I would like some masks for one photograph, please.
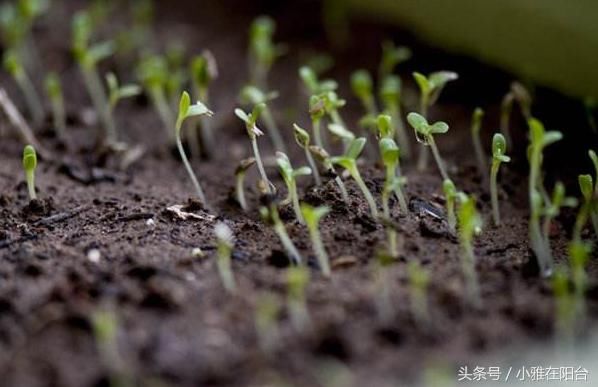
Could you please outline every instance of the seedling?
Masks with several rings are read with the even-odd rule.
[[[329,79],[319,81],[317,74],[311,67],[307,66],[302,66],[299,70],[299,75],[303,83],[308,91],[311,95],[318,95],[329,91],[333,91],[337,89],[338,85],[336,81]]]
[[[266,174],[265,169],[260,154],[257,142],[257,137],[261,136],[264,134],[257,126],[257,120],[265,108],[265,104],[261,103],[255,106],[250,114],[245,113],[244,111],[238,108],[235,111],[236,116],[244,122],[246,127],[247,133],[251,143],[254,155],[261,178],[267,185],[268,192],[271,193],[272,191],[271,187],[273,186]]]
[[[264,104],[264,107],[261,113],[261,117],[274,146],[278,150],[280,150],[286,153],[286,146],[280,131],[268,106],[267,103],[277,98],[279,93],[275,92],[270,92],[266,93],[254,86],[246,86],[241,90],[240,99],[243,104],[250,105]]]
[[[380,98],[384,107],[384,112],[391,116],[391,120],[396,126],[396,130],[397,140],[400,147],[405,158],[410,159],[411,157],[411,146],[403,122],[403,117],[401,105],[401,81],[398,76],[390,75],[385,77],[380,90]]]
[[[484,112],[481,108],[477,107],[474,111],[472,115],[471,131],[472,141],[476,157],[477,164],[478,170],[482,175],[486,182],[488,177],[486,163],[487,165],[487,158],[480,139],[480,133],[482,125],[482,120],[484,116]]]
[[[420,115],[427,119],[429,107],[433,105],[448,82],[458,79],[458,74],[453,72],[445,71],[438,72],[434,72],[427,77],[420,73],[414,71],[413,76],[420,89]],[[426,147],[420,147],[419,157],[417,166],[418,170],[423,171],[427,167],[428,161],[428,153]],[[416,132],[416,137],[421,144],[419,137],[417,131]],[[423,145],[427,145],[424,141]]]
[[[46,77],[44,82],[46,93],[49,97],[52,109],[53,125],[57,135],[57,137],[63,141],[66,139],[66,117],[64,104],[64,100],[61,82],[57,74],[55,73],[49,73]]]
[[[111,131],[108,134],[108,142],[113,143],[117,142],[117,138],[116,125],[114,119],[114,111],[117,105],[120,100],[133,97],[139,95],[141,92],[141,88],[137,85],[133,84],[119,85],[118,79],[114,73],[111,72],[106,75],[106,82],[108,86],[109,95],[108,100],[109,101],[108,108],[108,116],[111,122],[109,127]]]
[[[207,201],[204,193],[184,151],[181,139],[181,129],[185,120],[191,117],[200,116],[211,116],[213,113],[204,105],[200,102],[197,102],[193,105],[191,105],[190,97],[187,92],[183,92],[180,99],[178,117],[175,126],[175,139],[178,150],[184,165],[190,177],[200,201],[207,206]]]
[[[296,124],[294,124],[294,134],[296,142],[304,151],[307,160],[313,174],[316,185],[320,186],[322,183],[321,177],[312,155],[309,149],[310,145],[310,137],[308,132],[300,127]]]
[[[375,281],[374,292],[375,290],[375,300],[378,317],[381,323],[385,325],[391,324],[393,316],[395,312],[392,301],[392,293],[391,266],[395,261],[395,257],[388,254],[383,250],[376,251],[376,262],[374,271]]]
[[[374,218],[378,218],[378,210],[374,198],[362,178],[357,165],[357,159],[361,153],[366,142],[366,138],[357,138],[352,141],[350,146],[343,156],[332,157],[331,162],[336,165],[339,165],[347,171],[355,181],[362,192],[370,208],[371,213]]]
[[[504,136],[497,132],[493,137],[492,146],[492,159],[490,177],[490,186],[493,215],[493,221],[496,226],[500,225],[500,216],[498,200],[497,178],[500,166],[503,163],[510,162],[510,157],[505,154],[507,145]]]
[[[236,284],[231,266],[231,261],[232,251],[234,247],[234,236],[231,229],[224,223],[220,222],[215,225],[214,234],[217,240],[217,263],[218,271],[225,289],[230,293],[234,293],[236,289]]]
[[[333,165],[331,157],[325,149],[318,146],[310,146],[309,149],[310,153],[320,162],[328,173],[334,176],[335,181],[337,184],[341,193],[344,202],[347,203],[349,202],[348,194],[345,186],[342,179],[336,172]]]
[[[0,15],[1,39],[5,48],[12,48],[19,51],[19,56],[29,71],[39,71],[39,65],[40,61],[39,56],[35,48],[35,43],[32,37],[32,28],[36,19],[44,13],[48,9],[49,3],[47,0],[19,0],[19,1],[2,4],[0,8]]]
[[[330,208],[323,206],[317,207],[313,207],[305,203],[301,203],[301,211],[308,230],[314,251],[317,257],[320,269],[325,277],[330,277],[331,271],[329,257],[324,247],[321,236],[320,237],[319,224],[320,220],[330,212]]]
[[[555,320],[556,330],[564,341],[570,342],[574,333],[574,329],[576,314],[576,305],[575,300],[569,285],[569,279],[565,270],[561,268],[557,268],[552,277],[552,287],[555,300]]]
[[[289,314],[291,318],[291,322],[296,330],[303,333],[310,325],[310,317],[307,307],[305,291],[307,286],[309,283],[309,272],[306,266],[299,266],[295,267],[291,267],[287,269],[287,299]]]
[[[524,86],[517,82],[513,82],[511,85],[510,90],[504,97],[501,105],[500,124],[501,132],[505,137],[508,144],[511,144],[510,123],[510,119],[514,102],[518,102],[522,114],[526,120],[530,120],[532,118],[531,111],[532,100],[531,96]]]
[[[104,136],[107,140],[111,138],[111,134],[116,132],[109,114],[109,109],[108,100],[97,68],[97,64],[113,54],[114,48],[113,42],[107,41],[90,46],[93,24],[89,14],[83,11],[79,11],[73,18],[72,25],[72,30],[73,38],[72,43],[73,55],[78,64],[83,77],[84,82],[96,111],[104,127]]]
[[[458,192],[453,182],[449,179],[445,179],[443,182],[443,192],[445,196],[445,202],[447,217],[447,222],[452,233],[456,232],[456,227],[457,221],[455,213],[455,206]]]
[[[273,44],[273,36],[276,28],[275,23],[269,16],[260,16],[254,20],[251,26],[249,35],[250,39],[249,44],[249,68],[251,83],[261,88],[266,88],[268,74],[275,60],[285,52],[283,46]]]
[[[585,319],[586,313],[585,296],[588,286],[588,277],[585,269],[590,257],[592,249],[591,243],[579,241],[572,241],[569,246],[569,254],[571,270],[571,276],[574,287],[574,295],[576,307],[577,318],[582,321]]]
[[[22,161],[30,200],[34,200],[38,197],[36,195],[35,182],[35,171],[37,167],[37,155],[35,150],[33,146],[27,144],[23,151],[23,159]]]
[[[481,299],[475,265],[476,260],[473,247],[473,237],[481,231],[482,223],[481,217],[477,211],[476,206],[475,199],[460,192],[459,197],[460,204],[458,212],[459,228],[459,238],[461,249],[461,260],[462,268],[465,278],[469,302],[476,308],[481,306]]]
[[[426,326],[430,321],[428,307],[428,297],[427,292],[430,279],[430,275],[428,271],[424,269],[418,261],[411,260],[409,263],[407,268],[409,283],[411,307],[411,311],[415,322]]]
[[[282,152],[276,152],[276,160],[282,177],[288,189],[289,201],[292,203],[296,217],[299,222],[304,223],[299,202],[297,190],[297,185],[296,181],[297,177],[310,175],[312,172],[311,168],[305,166],[294,169],[287,155]]]
[[[302,263],[303,259],[301,255],[290,238],[282,221],[281,220],[276,203],[271,198],[272,194],[269,190],[268,183],[261,179],[258,183],[258,187],[262,196],[267,198],[267,202],[266,205],[260,208],[260,214],[263,220],[272,227],[279,238],[291,261],[298,265]]]
[[[341,126],[346,127],[345,123],[340,115],[338,109],[346,105],[346,100],[340,99],[335,91],[329,91],[326,93],[322,93],[321,97],[323,101],[325,111],[329,116],[332,122],[333,123]]]
[[[235,171],[236,189],[236,194],[237,200],[239,204],[244,211],[247,211],[247,205],[245,197],[244,182],[246,173],[252,166],[256,164],[256,159],[252,157],[241,160]]]
[[[410,49],[404,46],[397,46],[391,41],[385,41],[382,45],[382,54],[381,61],[379,66],[378,77],[379,80],[384,80],[393,73],[396,66],[402,63],[408,61],[412,57],[412,53]]]
[[[546,132],[542,123],[533,118],[528,121],[530,129],[530,139],[531,143],[528,149],[528,156],[530,164],[529,185],[529,198],[531,211],[529,225],[529,231],[532,250],[534,251],[541,273],[546,276],[550,275],[552,270],[552,255],[545,239],[542,235],[540,221],[543,206],[541,194],[543,188],[541,168],[544,148],[553,143],[559,141],[562,137],[562,133],[555,131]]]
[[[546,239],[548,247],[550,248],[550,227],[553,221],[560,213],[561,207],[577,207],[577,199],[570,197],[566,197],[565,191],[565,187],[562,182],[557,182],[554,188],[552,198],[546,205],[544,212],[544,221],[542,226],[543,234]]]
[[[190,67],[191,79],[193,86],[195,98],[205,104],[209,104],[209,86],[218,76],[218,70],[215,58],[210,51],[205,50],[202,54],[195,57],[192,61]],[[205,154],[210,155],[215,146],[212,130],[210,126],[210,120],[200,118],[200,131]],[[199,158],[199,149],[195,149],[196,155]],[[197,137],[193,142],[198,146]],[[192,133],[196,133],[194,129]]]
[[[118,320],[115,314],[108,310],[98,310],[93,313],[91,321],[92,330],[101,360],[109,370],[109,386],[133,386],[134,382],[132,376],[126,367],[126,362],[123,358],[119,350],[118,343]]]
[[[137,74],[145,89],[146,89],[155,108],[171,143],[175,141],[171,128],[175,121],[173,112],[166,95],[166,85],[168,77],[168,67],[164,58],[160,56],[149,56],[141,61],[137,69]]]
[[[280,309],[280,305],[276,297],[269,293],[267,293],[260,296],[256,302],[255,307],[255,324],[260,346],[263,351],[267,353],[271,352],[277,342],[279,334],[278,324],[278,320]]]
[[[446,171],[434,139],[434,135],[447,133],[450,127],[444,122],[440,121],[433,124],[429,124],[425,117],[417,113],[413,112],[408,114],[407,119],[410,125],[414,128],[418,142],[426,146],[430,146],[433,155],[443,180],[450,179]]]
[[[594,185],[592,176],[588,174],[578,176],[578,182],[583,199],[583,203],[577,217],[576,222],[574,227],[573,238],[576,241],[581,241],[581,233],[583,228],[589,219],[591,219],[595,232],[598,232],[592,216],[596,206],[596,201],[594,195]]]
[[[354,94],[361,102],[367,114],[374,116],[378,114],[374,96],[373,91],[373,81],[370,74],[365,70],[358,70],[352,74],[351,79],[351,86]]]
[[[324,100],[319,97],[314,95],[310,98],[309,105],[309,113],[311,118],[312,124],[312,130],[315,144],[321,148],[325,148],[321,132],[321,121],[325,114],[326,114]]]
[[[18,57],[14,51],[7,51],[4,55],[4,66],[5,68],[15,80],[25,98],[27,104],[28,110],[35,125],[39,125],[43,121],[44,115],[43,105],[35,88]]]

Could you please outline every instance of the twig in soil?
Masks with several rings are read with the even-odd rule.
[[[73,217],[87,210],[91,207],[88,205],[81,205],[73,209],[56,214],[39,220],[33,223],[34,226],[38,226],[42,225],[45,226],[64,221]]]
[[[188,219],[196,220],[213,222],[216,218],[215,216],[207,214],[198,214],[186,212],[182,210],[185,207],[182,205],[174,205],[167,208],[166,211],[172,214],[177,218],[183,220],[190,220]]]
[[[38,234],[33,234],[24,236],[15,239],[11,239],[0,241],[0,249],[8,248],[14,244],[21,244],[28,241],[34,240],[38,238]]]
[[[23,142],[33,145],[42,158],[48,160],[52,159],[52,154],[40,144],[33,133],[33,132],[10,98],[4,88],[0,87],[0,107],[10,122],[18,131]]]

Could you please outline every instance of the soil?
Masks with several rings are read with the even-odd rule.
[[[145,155],[124,172],[116,168],[112,157],[99,157],[94,150],[94,127],[86,124],[87,99],[78,72],[68,56],[68,25],[42,24],[35,33],[47,63],[63,73],[70,117],[68,149],[60,146],[48,128],[37,128],[38,136],[56,157],[40,161],[37,176],[38,201],[29,202],[20,165],[21,142],[6,134],[0,143],[0,375],[3,386],[109,386],[115,375],[128,375],[140,386],[347,386],[390,386],[418,380],[424,370],[439,364],[455,368],[502,349],[515,351],[554,337],[554,307],[550,282],[539,277],[528,245],[525,132],[520,116],[513,121],[518,145],[512,163],[501,170],[502,227],[491,226],[489,191],[476,171],[468,133],[470,110],[479,102],[488,112],[485,143],[497,125],[498,105],[511,77],[489,67],[428,48],[407,33],[366,23],[355,24],[353,33],[362,39],[347,51],[337,53],[337,66],[329,75],[347,83],[350,70],[363,66],[374,70],[382,37],[389,36],[413,46],[415,59],[400,70],[406,81],[412,68],[427,70],[452,69],[462,74],[462,80],[448,87],[433,116],[451,123],[451,132],[438,141],[457,187],[475,195],[486,226],[474,245],[484,307],[475,310],[466,302],[456,237],[444,222],[420,210],[423,205],[443,209],[441,179],[432,164],[424,174],[405,162],[410,211],[402,214],[395,202],[392,209],[400,234],[400,257],[386,268],[390,285],[391,319],[384,322],[378,317],[375,254],[386,238],[383,228],[373,220],[358,188],[347,178],[351,202],[345,206],[332,180],[315,188],[306,177],[299,186],[302,200],[311,204],[331,206],[332,211],[321,223],[322,240],[332,259],[333,275],[329,280],[320,275],[306,229],[295,220],[290,207],[281,210],[289,234],[309,262],[311,277],[306,296],[312,325],[306,332],[293,329],[286,307],[285,268],[290,264],[274,232],[260,220],[254,172],[248,174],[248,213],[243,212],[231,198],[237,162],[251,153],[243,127],[232,114],[238,90],[245,80],[245,30],[258,9],[228,1],[209,5],[198,15],[160,5],[155,41],[159,46],[174,36],[182,36],[188,47],[210,47],[220,64],[220,76],[213,89],[212,109],[216,111],[218,146],[214,159],[193,162],[213,209],[210,213],[193,200],[192,186],[181,164],[166,148],[160,121],[144,97],[125,105],[116,113],[123,141],[144,146]],[[306,123],[306,100],[296,76],[297,66],[310,51],[325,48],[315,17],[299,25],[293,19],[295,12],[310,13],[293,2],[287,8],[267,3],[281,25],[278,37],[289,44],[289,54],[277,64],[270,83],[282,92],[274,107],[296,165],[305,163],[289,132],[292,121]],[[236,236],[232,267],[239,285],[237,294],[226,293],[217,274],[213,228],[217,220],[228,224]],[[430,319],[427,325],[412,319],[406,267],[416,259],[432,274],[428,295]],[[268,353],[260,349],[254,321],[256,301],[265,293],[273,294],[281,305],[275,346]],[[117,317],[118,363],[103,356],[94,337],[91,318],[100,311],[109,311]],[[552,127],[562,123],[553,111],[557,106],[575,112],[577,104],[548,90],[537,89],[537,114]],[[560,177],[571,183],[571,171],[583,165],[566,140],[561,147],[572,159],[546,158],[547,182]],[[575,214],[566,211],[554,224],[551,241],[557,262],[566,263],[566,244]],[[365,159],[359,168],[372,192],[379,198],[385,174],[374,159]],[[598,313],[597,260],[589,264],[588,326],[592,325]],[[166,209],[177,204],[202,218],[181,220]],[[356,122],[362,110],[352,98],[343,113],[349,122]],[[17,102],[21,101],[13,83],[2,73],[1,82]],[[416,89],[407,80],[406,103],[413,103]],[[267,171],[284,194],[284,186],[273,166]],[[274,154],[266,137],[259,142],[266,157]],[[69,1],[65,6],[68,13],[81,4]],[[343,83],[340,94],[351,95]]]

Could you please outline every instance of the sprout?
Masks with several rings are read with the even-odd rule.
[[[325,249],[320,235],[319,226],[320,220],[330,212],[330,208],[323,206],[317,207],[313,207],[305,203],[301,203],[301,209],[310,237],[314,251],[317,257],[320,269],[325,277],[330,277],[331,272],[328,254]]]
[[[453,182],[449,179],[445,179],[442,186],[445,197],[445,201],[447,216],[447,221],[451,232],[455,232],[457,222],[455,212],[455,204],[457,197],[457,190]]]
[[[367,113],[376,117],[377,113],[377,109],[373,92],[373,81],[370,74],[365,70],[358,70],[352,74],[351,79],[351,86],[354,94],[358,97]]]
[[[429,323],[428,299],[427,290],[430,280],[430,274],[421,265],[418,261],[410,261],[407,269],[409,281],[411,308],[412,315],[416,323],[426,325]]]
[[[144,87],[147,91],[164,127],[171,142],[174,143],[175,139],[170,129],[175,121],[174,114],[166,96],[166,84],[169,76],[167,63],[163,57],[159,56],[150,56],[140,61],[137,70],[137,74]]]
[[[294,133],[295,139],[298,145],[304,150],[305,156],[311,169],[313,173],[316,185],[320,186],[322,183],[321,177],[312,155],[309,149],[310,145],[310,137],[307,131],[303,129],[296,124],[294,124]]]
[[[420,114],[427,119],[429,107],[433,105],[448,82],[458,79],[458,74],[453,72],[445,71],[441,71],[439,72],[434,72],[427,77],[420,73],[414,71],[413,76],[420,90]],[[417,166],[418,170],[422,171],[426,168],[428,161],[428,153],[426,148],[420,147],[419,157]],[[418,137],[416,131],[416,137],[420,143],[419,137]]]
[[[330,160],[333,164],[338,165],[345,169],[355,181],[359,187],[367,201],[370,208],[371,213],[374,218],[378,218],[378,212],[376,203],[371,193],[362,178],[357,166],[357,159],[361,153],[366,142],[366,138],[357,138],[352,141],[346,153],[342,156],[334,157]]]
[[[23,154],[23,159],[22,161],[30,200],[34,200],[38,197],[36,195],[35,182],[35,172],[37,165],[37,155],[35,150],[33,146],[29,145],[24,147]]]
[[[543,205],[540,193],[543,189],[543,184],[541,179],[542,173],[541,171],[544,148],[553,143],[559,141],[562,137],[562,133],[555,131],[546,132],[542,123],[533,118],[528,121],[530,129],[530,139],[531,143],[528,149],[528,156],[530,164],[529,185],[529,198],[531,211],[529,225],[529,230],[531,245],[539,265],[542,275],[547,276],[551,274],[552,268],[552,255],[549,247],[541,232],[540,221]]]
[[[301,255],[291,240],[281,219],[276,205],[272,199],[266,206],[260,208],[260,214],[266,223],[272,226],[275,232],[279,238],[291,261],[298,265],[302,263],[303,260]],[[271,196],[267,182],[260,180],[258,184],[261,193],[266,196]]]
[[[324,149],[323,139],[321,133],[321,121],[326,112],[325,107],[324,100],[319,97],[314,95],[310,98],[309,105],[309,113],[311,118],[312,124],[312,130],[314,137],[314,141],[317,146]]]
[[[480,136],[480,132],[482,125],[482,120],[484,116],[484,112],[481,108],[477,107],[474,111],[472,115],[471,131],[472,141],[476,157],[477,164],[478,170],[486,180],[488,176],[486,167],[487,158],[481,143]]]
[[[586,311],[585,300],[585,296],[588,286],[588,277],[585,268],[589,260],[592,249],[591,243],[573,240],[570,244],[568,249],[571,269],[571,275],[574,288],[575,303],[577,307],[576,310],[578,317],[582,319],[585,318]]]
[[[574,227],[573,236],[573,240],[577,241],[581,241],[581,233],[583,228],[587,222],[592,216],[592,212],[595,211],[596,203],[594,196],[594,188],[592,176],[588,174],[578,176],[578,182],[583,199],[583,203],[578,214]]]
[[[200,102],[196,102],[193,106],[191,103],[189,94],[186,91],[182,93],[179,105],[179,111],[175,126],[175,139],[178,150],[184,165],[191,179],[197,193],[198,197],[203,204],[207,206],[207,201],[204,193],[184,151],[181,139],[181,130],[183,123],[187,118],[204,115],[209,116],[213,114],[207,107]]]
[[[29,112],[34,123],[38,125],[42,123],[44,116],[43,106],[37,92],[18,57],[15,52],[9,50],[4,55],[4,66],[5,68],[15,80],[25,98]]]
[[[111,72],[106,75],[106,80],[108,87],[109,94],[108,101],[108,109],[109,111],[108,116],[111,122],[109,126],[110,130],[108,133],[108,143],[115,143],[117,140],[116,126],[114,122],[114,110],[119,101],[126,98],[130,98],[138,95],[141,93],[141,89],[138,85],[132,84],[128,84],[120,86],[117,78],[114,73]]]
[[[528,90],[520,83],[515,81],[511,85],[511,91],[515,99],[518,103],[520,107],[521,112],[525,119],[529,120],[532,116],[531,111],[532,102],[532,98]]]
[[[217,240],[217,266],[224,288],[231,293],[235,293],[236,285],[231,266],[231,257],[234,246],[234,236],[231,229],[223,222],[218,222],[213,230]]]
[[[341,126],[346,127],[344,122],[338,111],[339,108],[345,106],[346,102],[345,100],[339,98],[335,91],[330,91],[322,94],[321,97],[323,101],[325,111],[329,116],[332,122],[333,123]]]
[[[295,169],[293,168],[287,155],[282,152],[276,152],[276,160],[282,177],[287,187],[289,196],[288,200],[292,203],[297,220],[302,223],[304,222],[302,215],[298,197],[296,179],[297,177],[302,176],[310,175],[312,170],[308,167],[302,167]]]
[[[205,104],[209,104],[209,85],[218,75],[218,68],[214,57],[211,52],[206,50],[202,54],[195,57],[192,61],[190,67],[191,79],[193,86],[195,98]],[[210,156],[215,146],[212,129],[210,126],[210,120],[200,118],[200,130],[202,141],[204,145],[204,151]],[[198,143],[197,138],[191,141],[196,144],[196,148]],[[191,133],[196,133],[194,129]],[[196,153],[200,150],[196,149]]]
[[[336,81],[329,79],[324,80],[320,81],[315,71],[311,67],[307,66],[302,66],[299,70],[299,75],[303,83],[310,94],[314,95],[318,95],[329,91],[333,91],[337,89],[338,85]]]
[[[394,313],[395,312],[391,298],[392,298],[392,284],[390,266],[395,262],[395,258],[384,251],[376,251],[376,263],[374,272],[375,280],[375,288],[376,296],[375,301],[377,309],[378,317],[382,324],[390,324]]]
[[[46,76],[44,84],[46,92],[50,100],[52,109],[53,125],[57,135],[57,137],[63,141],[66,139],[66,117],[64,103],[64,99],[61,82],[57,74],[55,73],[50,73]]]
[[[109,310],[97,310],[92,313],[91,324],[93,334],[101,362],[108,368],[109,374],[108,378],[110,385],[119,386],[130,386],[134,385],[134,379],[126,367],[126,363],[119,350],[118,343],[118,320],[115,314]]]
[[[272,190],[271,187],[273,186],[266,174],[260,155],[259,149],[257,143],[257,137],[263,135],[263,133],[257,126],[257,120],[265,108],[265,104],[261,103],[256,105],[248,116],[242,109],[235,109],[235,113],[239,119],[241,119],[245,124],[248,136],[251,142],[255,160],[256,160],[261,179],[267,184],[267,189],[270,194]]]
[[[270,110],[267,104],[267,102],[274,100],[278,97],[278,92],[273,92],[265,93],[255,86],[246,86],[241,91],[240,98],[242,103],[249,105],[249,104],[254,105],[263,104],[264,106],[261,115],[261,117],[269,135],[276,149],[286,152],[286,145]]]
[[[568,341],[572,338],[576,316],[576,305],[575,300],[569,286],[569,279],[564,269],[557,268],[552,277],[552,287],[555,300],[555,309],[556,329],[562,338]]]
[[[348,194],[345,186],[340,176],[336,172],[333,165],[331,157],[327,151],[321,147],[312,145],[309,148],[310,153],[323,165],[326,171],[330,174],[334,175],[334,179],[338,186],[342,196],[344,202],[347,203],[349,202]]]
[[[277,323],[280,310],[280,306],[278,300],[271,294],[266,293],[260,296],[256,302],[255,307],[255,324],[261,349],[265,352],[270,352],[276,344],[278,337],[278,328]]]
[[[309,272],[306,266],[298,266],[296,267],[291,267],[287,269],[287,284],[288,288],[287,298],[288,306],[292,324],[297,331],[302,332],[308,328],[310,323],[310,317],[307,307],[305,291],[307,286],[309,283]]]
[[[276,28],[275,23],[269,16],[260,16],[254,20],[250,28],[249,53],[249,68],[251,83],[261,88],[266,87],[268,73],[276,59],[284,53],[284,47],[274,44],[272,39]]]
[[[113,42],[107,41],[90,46],[90,40],[92,33],[93,24],[89,13],[80,10],[72,19],[72,48],[74,57],[78,64],[83,77],[84,82],[96,111],[104,127],[104,138],[108,140],[111,138],[111,134],[116,132],[109,114],[109,109],[108,100],[96,65],[101,61],[112,55],[114,48]]]
[[[505,137],[508,144],[511,144],[510,125],[510,118],[512,111],[513,103],[517,101],[521,109],[522,114],[528,122],[532,118],[531,109],[532,100],[531,96],[524,86],[517,82],[513,82],[511,85],[510,90],[504,97],[501,104],[500,123],[501,132]]]
[[[383,191],[382,200],[384,215],[385,217],[390,218],[389,200],[390,194],[394,192],[398,200],[402,212],[406,214],[408,210],[406,201],[402,191],[402,186],[405,184],[406,178],[396,175],[399,168],[400,152],[398,147],[392,138],[382,138],[379,143],[381,158],[386,170],[385,184]]]
[[[237,200],[242,209],[245,211],[247,210],[247,205],[245,197],[244,182],[246,173],[248,169],[256,163],[256,159],[252,157],[241,160],[235,171],[236,189],[236,194]]]
[[[461,257],[462,269],[465,277],[468,297],[473,306],[477,307],[481,307],[481,299],[475,265],[476,260],[473,248],[473,237],[480,232],[482,224],[482,220],[476,208],[475,199],[463,193],[459,193],[460,204],[458,212],[459,228],[459,239],[462,252]]]
[[[440,121],[433,124],[429,124],[425,117],[417,113],[413,112],[408,114],[407,119],[410,125],[414,128],[418,142],[419,142],[426,146],[430,146],[433,155],[443,180],[449,179],[434,139],[434,135],[447,133],[450,127],[444,122]]]
[[[381,61],[379,66],[378,77],[379,80],[384,80],[393,73],[396,66],[402,63],[407,61],[411,58],[412,54],[411,50],[407,47],[403,46],[395,46],[394,42],[390,41],[386,41],[382,43],[382,56]]]
[[[411,159],[411,146],[403,123],[401,103],[401,79],[397,76],[390,75],[384,78],[380,91],[380,98],[383,104],[385,113],[391,116],[391,122],[396,124],[397,141],[406,159]]]
[[[498,200],[497,178],[500,166],[504,162],[510,162],[510,157],[505,154],[507,145],[504,136],[497,132],[493,137],[492,146],[492,156],[490,184],[491,198],[494,224],[497,226],[500,225],[500,216]]]
[[[542,229],[548,246],[550,249],[550,227],[552,222],[560,213],[560,209],[563,207],[577,207],[577,199],[570,197],[566,197],[565,192],[565,187],[562,182],[557,182],[554,188],[552,197],[544,209],[544,220]]]

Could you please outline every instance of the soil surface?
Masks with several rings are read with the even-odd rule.
[[[525,126],[517,115],[513,121],[517,145],[513,163],[502,168],[500,185],[503,226],[492,227],[488,189],[476,171],[469,134],[469,115],[478,103],[488,111],[483,131],[486,145],[498,123],[498,106],[511,78],[488,67],[427,48],[406,33],[362,23],[353,27],[360,41],[336,56],[337,66],[328,74],[342,82],[340,93],[350,101],[342,115],[353,126],[363,112],[347,88],[349,72],[363,66],[375,70],[381,40],[387,36],[412,45],[415,59],[399,70],[406,82],[405,104],[415,107],[417,94],[409,75],[411,70],[457,70],[463,79],[449,86],[431,117],[449,122],[451,131],[437,141],[457,187],[476,196],[485,225],[474,245],[484,307],[474,310],[466,301],[457,240],[444,221],[421,209],[432,205],[443,213],[441,178],[431,163],[426,173],[417,172],[413,163],[403,162],[411,211],[402,214],[394,201],[392,210],[400,235],[400,257],[386,268],[390,289],[390,319],[383,321],[379,315],[380,288],[377,284],[375,252],[385,243],[385,231],[371,216],[359,188],[346,178],[351,202],[344,205],[333,181],[316,188],[307,177],[300,182],[300,199],[313,205],[327,205],[333,210],[321,223],[322,238],[332,259],[333,277],[327,280],[319,273],[306,228],[296,221],[290,206],[280,210],[290,236],[309,263],[311,277],[306,296],[312,325],[302,332],[293,328],[286,306],[286,268],[290,264],[274,231],[260,220],[254,170],[247,176],[249,211],[245,214],[231,198],[237,161],[250,156],[251,148],[241,123],[232,115],[239,89],[245,81],[245,31],[258,9],[228,1],[191,14],[161,5],[154,38],[157,48],[179,36],[191,54],[210,47],[220,65],[220,77],[214,84],[211,103],[218,141],[213,160],[192,160],[213,209],[207,212],[193,198],[193,189],[180,161],[165,146],[165,134],[153,108],[144,97],[121,105],[116,114],[123,141],[144,146],[144,156],[124,171],[118,169],[114,156],[103,157],[94,150],[96,128],[88,123],[89,104],[77,70],[68,55],[69,23],[64,19],[79,3],[66,3],[62,23],[43,22],[35,32],[46,65],[60,71],[65,82],[69,114],[68,147],[59,145],[48,126],[35,131],[54,157],[40,161],[37,176],[38,202],[29,202],[21,168],[22,143],[6,132],[0,143],[0,375],[3,386],[107,386],[123,375],[141,386],[392,386],[418,380],[424,370],[437,365],[452,367],[474,363],[481,356],[503,348],[515,350],[553,338],[555,310],[549,281],[539,278],[528,244],[527,169],[525,157]],[[293,17],[296,12],[310,13],[295,4],[285,8],[269,4],[280,25],[278,39],[288,43],[289,52],[276,66],[269,83],[282,94],[273,107],[288,144],[294,165],[306,164],[290,133],[293,121],[309,127],[306,115],[307,98],[297,78],[297,67],[312,52],[326,48],[318,21],[310,19],[299,26]],[[236,236],[232,268],[239,285],[235,295],[225,292],[216,270],[213,228],[217,220],[228,224]],[[406,265],[416,259],[432,274],[428,294],[430,318],[426,325],[412,319]],[[262,350],[255,326],[255,306],[264,294],[272,294],[281,306],[271,350]],[[101,312],[113,313],[117,320],[117,351],[107,358],[95,338],[91,321]],[[559,176],[569,182],[575,173],[591,171],[587,163],[571,153],[567,140],[561,147],[572,159],[547,157],[548,182]],[[537,115],[556,128],[563,122],[551,111],[558,106],[575,113],[578,105],[549,91],[538,89]],[[575,213],[565,211],[553,225],[551,242],[557,262],[566,263],[566,247]],[[379,199],[385,174],[374,158],[365,158],[359,167],[371,191]],[[597,260],[589,264],[588,325],[598,313]],[[117,70],[123,79],[132,79],[130,68],[108,61],[105,68]],[[14,84],[3,72],[0,79],[15,101],[21,101]],[[179,219],[167,208],[178,204],[197,218]],[[284,185],[271,162],[267,172],[284,195]],[[274,154],[266,136],[259,141],[267,160]]]

